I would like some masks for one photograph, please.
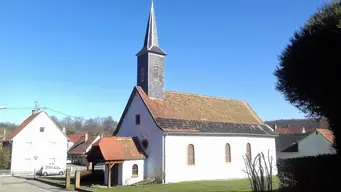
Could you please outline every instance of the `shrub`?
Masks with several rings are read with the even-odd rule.
[[[9,151],[5,148],[0,148],[0,169],[7,169],[9,168],[10,160],[10,155]]]
[[[246,169],[244,172],[247,173],[251,186],[253,192],[264,191],[272,191],[272,183],[273,185],[272,178],[272,157],[269,156],[269,150],[268,153],[268,158],[266,159],[263,153],[259,153],[254,159],[252,162],[252,159],[244,158]]]
[[[278,177],[280,181],[280,188],[292,188],[292,191],[338,191],[335,189],[340,189],[337,184],[337,178],[340,168],[338,160],[337,155],[323,155],[319,156],[313,157],[308,157],[279,160],[277,162],[278,173]]]
[[[80,181],[81,185],[92,184],[103,184],[104,180],[104,171],[102,170],[94,170],[93,172],[90,170],[82,170],[80,174]]]

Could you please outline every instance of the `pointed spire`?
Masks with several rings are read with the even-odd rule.
[[[156,21],[154,9],[154,4],[152,0],[152,2],[151,7],[149,15],[147,28],[145,36],[144,45],[144,47],[150,48],[153,46],[154,46],[158,47],[159,45],[158,40],[158,36],[156,24]]]
[[[148,20],[146,32],[144,42],[143,48],[141,50],[138,54],[138,55],[142,53],[142,52],[149,51],[157,53],[164,55],[166,55],[166,54],[159,46],[158,36],[157,29],[155,13],[154,8],[154,1],[152,0],[151,7]]]

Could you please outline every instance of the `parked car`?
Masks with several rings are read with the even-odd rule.
[[[53,165],[49,165],[45,166],[42,166],[41,169],[39,169],[36,173],[37,175],[41,175],[45,176],[50,175],[63,175],[65,171],[61,168],[57,166]]]

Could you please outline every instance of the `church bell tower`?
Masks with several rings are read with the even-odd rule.
[[[165,58],[166,54],[159,46],[157,28],[156,24],[156,20],[154,10],[154,4],[152,0],[152,3],[149,15],[145,37],[143,46],[141,50],[136,54],[137,58],[137,85],[140,86],[151,99],[157,99],[164,100],[165,90],[164,91]]]

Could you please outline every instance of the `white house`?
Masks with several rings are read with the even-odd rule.
[[[16,128],[11,134],[7,136],[3,142],[3,145],[9,149],[11,153],[11,174],[31,174],[42,167],[44,165],[55,165],[64,169],[66,166],[67,146],[68,138],[49,117],[45,111],[37,112],[33,110],[31,115]]]
[[[314,156],[326,154],[335,154],[336,150],[332,147],[334,138],[332,131],[328,129],[316,129],[314,132],[305,134],[282,134],[276,139],[277,157],[279,159],[297,158],[301,157]]]
[[[229,99],[185,93],[165,91],[164,86],[165,58],[166,54],[159,46],[154,9],[152,4],[143,47],[137,54],[137,86],[134,87],[114,134],[118,137],[136,137],[143,149],[146,157],[144,161],[143,179],[150,178],[155,178],[165,183],[198,180],[209,180],[243,178],[248,177],[243,171],[245,167],[243,156],[247,155],[249,158],[253,158],[262,151],[267,156],[268,150],[273,159],[273,167],[276,163],[275,132],[263,122],[246,102],[238,100]],[[126,166],[127,170],[120,170],[129,174],[133,177],[133,167]],[[119,166],[126,159],[121,162],[116,162]]]

